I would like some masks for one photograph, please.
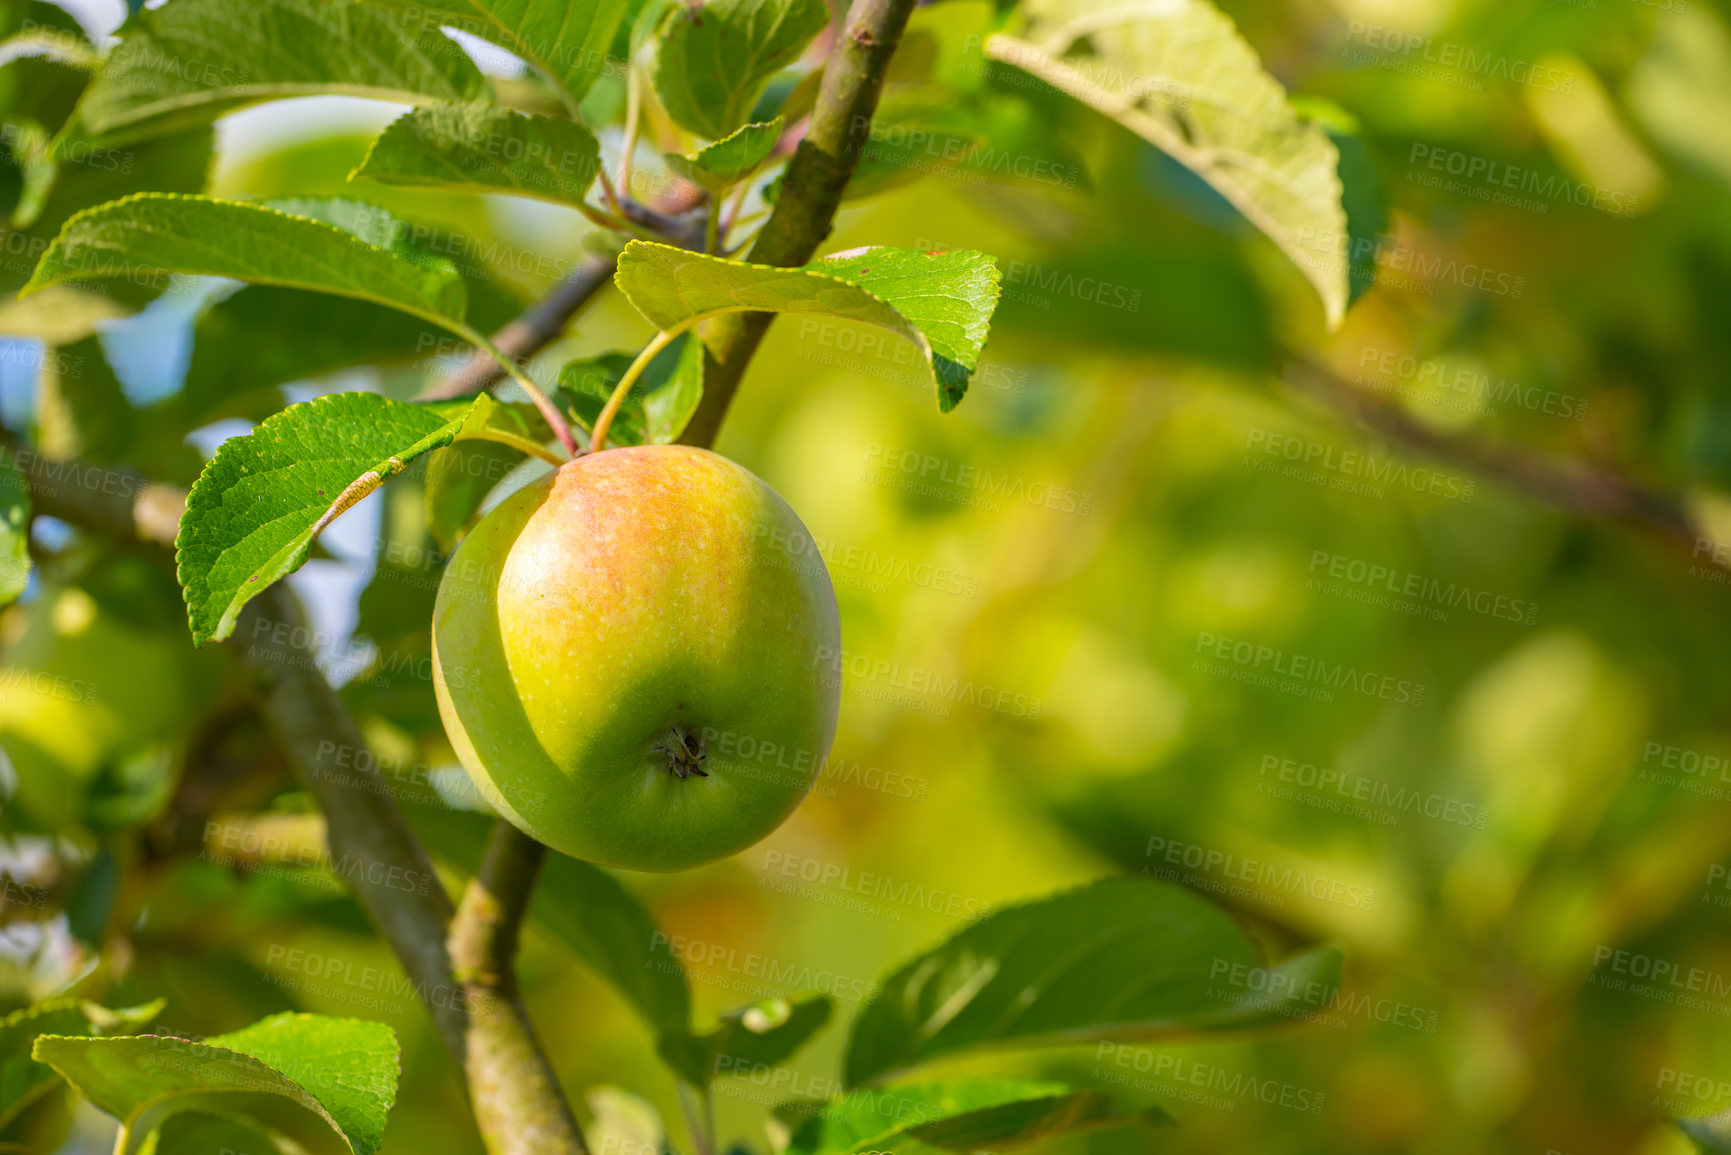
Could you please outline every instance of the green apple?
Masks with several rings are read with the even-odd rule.
[[[575,857],[626,869],[682,870],[743,850],[780,825],[805,796],[829,752],[838,712],[839,684],[825,675],[839,646],[839,616],[828,573],[796,515],[768,485],[739,465],[709,451],[679,446],[618,448],[578,458],[509,497],[481,520],[453,556],[441,581],[432,627],[436,695],[450,743],[481,793],[505,817],[540,842]]]

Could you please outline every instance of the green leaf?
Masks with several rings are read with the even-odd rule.
[[[486,95],[487,83],[460,47],[432,27],[412,22],[349,0],[173,0],[159,9],[142,11],[99,71],[79,109],[84,125],[112,139],[126,139],[213,119],[242,106],[275,99],[333,92],[408,103],[476,100]]]
[[[214,1113],[184,1111],[169,1116],[150,1132],[138,1150],[150,1155],[266,1155],[273,1152],[282,1155],[299,1155],[294,1150],[279,1143],[275,1134],[243,1121]]]
[[[942,84],[898,85],[886,90],[874,115],[872,139],[860,153],[844,199],[858,199],[892,190],[927,176],[942,175],[970,184],[1019,181],[1047,188],[1086,189],[1092,186],[1082,160],[1065,142],[1057,126],[1026,100],[998,93],[970,94]]]
[[[26,480],[8,455],[0,453],[0,607],[17,599],[27,589],[31,568],[28,546],[31,505]]]
[[[356,1155],[372,1155],[378,1150],[388,1112],[394,1100],[400,1065],[395,1034],[383,1024],[286,1012],[234,1033],[196,1042],[163,1036],[93,1039],[44,1036],[35,1043],[34,1056],[54,1068],[96,1106],[123,1121],[116,1152],[134,1151],[139,1140],[179,1112],[217,1113],[269,1132],[282,1131],[304,1146],[327,1147],[333,1138]]]
[[[531,907],[531,919],[552,938],[572,951],[624,996],[658,1035],[681,1031],[689,1024],[690,998],[684,973],[648,912],[618,880],[596,866],[551,852]]]
[[[13,299],[0,302],[0,336],[33,338],[51,346],[74,343],[94,333],[98,322],[126,316],[130,312],[105,294],[59,287],[39,293],[24,301]]]
[[[1349,299],[1348,269],[1343,262],[1316,259],[1315,238],[1347,235],[1336,149],[1324,128],[1300,118],[1228,18],[1205,0],[1030,0],[1020,37],[997,34],[986,40],[987,55],[1023,69],[1125,125],[1200,176],[1290,257],[1319,293],[1330,328],[1340,323]]]
[[[583,1094],[594,1120],[583,1128],[590,1152],[616,1152],[637,1155],[660,1155],[672,1151],[666,1140],[665,1127],[654,1105],[642,1097],[615,1086],[601,1085],[588,1088]],[[728,1155],[735,1155],[735,1147]]]
[[[746,124],[729,135],[690,155],[666,154],[665,159],[673,174],[702,187],[715,198],[725,194],[730,188],[751,176],[773,151],[784,129],[784,120],[779,116],[767,122]]]
[[[680,1030],[662,1037],[657,1050],[669,1065],[695,1087],[705,1088],[714,1077],[730,1073],[747,1075],[783,1062],[827,1024],[833,1007],[827,995],[807,991],[794,996],[764,1000],[723,1016],[717,1029],[701,1035]]]
[[[1680,1117],[1675,1120],[1677,1126],[1691,1141],[1698,1150],[1709,1155],[1731,1155],[1731,1109],[1702,1117]]]
[[[93,336],[47,351],[38,379],[37,402],[38,446],[46,456],[63,460],[79,459],[96,464],[112,464],[121,459],[133,441],[136,413],[109,365],[99,338]]]
[[[42,258],[21,296],[53,285],[110,277],[134,277],[141,273],[174,273],[229,277],[245,281],[326,292],[387,305],[453,329],[462,327],[467,295],[461,277],[444,262],[424,267],[328,223],[266,207],[199,196],[140,194],[84,211],[70,219]]]
[[[184,428],[192,428],[213,420],[236,415],[258,420],[281,407],[279,385],[315,378],[349,366],[401,363],[417,356],[427,358],[442,340],[422,320],[395,309],[320,293],[269,285],[247,286],[202,310],[194,324],[192,354],[180,391],[170,399]]]
[[[697,408],[703,392],[704,351],[701,343],[689,334],[677,338],[656,355],[632,387],[616,416],[607,438],[610,445],[668,444],[677,440]],[[600,411],[633,360],[629,354],[613,353],[569,362],[560,371],[558,387],[585,429],[592,429]]]
[[[427,528],[442,550],[450,552],[465,534],[487,496],[526,456],[521,450],[492,441],[465,440],[438,450],[428,459],[424,484],[424,503]]]
[[[1355,301],[1376,283],[1376,257],[1380,242],[1388,227],[1387,210],[1372,157],[1366,144],[1359,136],[1325,127],[1340,155],[1339,174],[1343,189],[1342,205],[1347,219],[1347,235],[1352,255],[1349,262],[1350,301]]]
[[[615,283],[647,319],[662,331],[675,330],[713,316],[736,311],[764,311],[818,315],[858,321],[888,329],[913,342],[925,358],[937,386],[940,409],[947,412],[958,403],[976,366],[998,298],[1000,277],[992,257],[973,251],[926,253],[883,247],[856,249],[791,269],[736,262],[650,242],[632,241],[621,254]]]
[[[113,1010],[85,1000],[70,997],[45,1001],[14,1012],[0,1021],[0,1128],[4,1128],[31,1102],[54,1076],[51,1069],[30,1057],[34,1040],[42,1035],[112,1036],[138,1031],[164,1008],[161,1000],[144,1006]]]
[[[506,48],[551,79],[568,96],[568,106],[574,109],[597,79],[623,63],[607,58],[614,36],[629,5],[625,0],[366,0],[374,5],[406,12],[427,32],[437,35],[438,26],[448,26]]]
[[[812,39],[828,25],[829,11],[823,0],[709,0],[703,3],[674,5],[659,33],[652,73],[655,89],[669,115],[684,129],[711,140],[721,141],[746,124],[767,82],[775,73],[795,62]]]
[[[65,124],[90,80],[90,63],[75,56],[51,55],[25,55],[15,57],[0,67],[0,107],[4,107],[6,120],[13,125],[33,120],[50,134],[57,133]]]
[[[281,407],[278,385],[322,376],[349,366],[398,364],[470,349],[469,345],[430,331],[422,319],[391,307],[278,285],[248,285],[206,305],[195,322],[192,353],[182,386],[170,404],[187,429],[228,415],[259,419]],[[380,208],[341,198],[275,200],[269,207],[325,221],[410,261],[425,264],[443,263],[413,242],[415,227]],[[527,302],[513,288],[478,270],[464,277],[468,322],[483,331],[497,328],[519,314]]]
[[[0,263],[0,289],[10,292],[21,287],[32,273],[35,262],[71,217],[85,210],[140,192],[197,193],[205,187],[213,154],[214,131],[210,125],[154,138],[101,154],[115,164],[58,164],[47,198],[34,207],[35,217],[16,221],[19,231],[4,238],[8,250],[31,255],[29,260]],[[128,308],[138,308],[167,288],[166,278],[138,274],[103,285],[102,292]]]
[[[1064,1084],[1008,1079],[996,1079],[947,1084],[918,1084],[879,1089],[862,1088],[830,1103],[793,1102],[776,1108],[776,1117],[794,1130],[784,1155],[832,1155],[886,1149],[909,1154],[932,1149],[959,1151],[1009,1149],[1065,1135],[1118,1126],[1169,1122],[1169,1116],[1158,1107],[1131,1115],[1123,1114],[1107,1095],[1094,1091],[1078,1091]]]
[[[275,1015],[241,1030],[209,1038],[205,1042],[250,1056],[289,1076],[318,1099],[361,1153],[376,1151],[381,1142],[388,1114],[394,1102],[400,1069],[399,1050],[393,1029],[382,1023],[289,1012]]]
[[[1184,888],[1139,877],[1110,878],[1039,901],[998,910],[891,974],[854,1021],[845,1062],[846,1083],[854,1086],[954,1052],[985,1046],[1069,1044],[1103,1040],[1160,1039],[1183,1033],[1259,1025],[1298,1013],[1286,1002],[1267,1003],[1231,981],[1261,967],[1257,946],[1228,914]],[[1294,974],[1321,983],[1321,989],[1299,988],[1296,994],[1319,1008],[1332,991],[1339,956],[1326,950],[1301,957]]]
[[[493,404],[484,394],[461,408],[407,404],[369,393],[339,393],[285,408],[245,436],[225,440],[190,491],[177,540],[178,570],[195,642],[219,640],[230,635],[245,603],[275,581],[300,568],[323,526],[417,457],[485,426]]]
[[[527,456],[520,444],[506,444],[492,440],[464,439],[434,452],[427,462],[421,504],[426,526],[442,549],[451,551],[467,531],[488,494]],[[493,403],[490,427],[511,434],[517,441],[548,445],[554,437],[544,418],[532,405]],[[426,618],[418,624],[424,634]]]
[[[432,188],[450,192],[505,193],[568,205],[581,204],[599,169],[599,146],[593,135],[579,124],[482,104],[436,106],[412,110],[390,125],[373,143],[350,179],[364,177],[392,185]]]
[[[658,929],[651,915],[613,875],[591,864],[553,852],[547,855],[542,877],[531,898],[529,920],[539,930],[573,952],[620,993],[658,1036],[681,1033],[689,1029],[690,993],[683,969],[670,949],[670,937]],[[493,822],[478,815],[422,808],[415,811],[414,822],[432,846],[459,866],[471,870],[480,860]]]

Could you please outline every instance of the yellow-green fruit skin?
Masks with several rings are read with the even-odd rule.
[[[739,465],[709,451],[679,446],[618,448],[578,458],[509,497],[480,521],[451,559],[438,592],[432,626],[436,694],[445,728],[460,761],[487,800],[522,831],[564,854],[607,865],[654,872],[685,869],[739,852],[780,826],[808,791],[831,748],[839,704],[839,684],[827,675],[839,650],[839,615],[828,573],[794,512],[768,485]]]

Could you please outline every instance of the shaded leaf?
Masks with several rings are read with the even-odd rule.
[[[7,135],[12,136],[16,125],[32,120],[49,134],[57,133],[64,125],[90,80],[89,63],[45,54],[16,56],[0,66],[0,108],[4,108],[6,120],[14,127]]]
[[[119,460],[133,441],[136,413],[109,365],[99,338],[91,336],[45,352],[37,390],[38,445],[49,458],[80,459],[99,464],[111,464]]]
[[[138,1031],[164,1008],[160,1001],[143,1006],[113,1010],[79,998],[61,998],[42,1002],[14,1012],[0,1021],[0,1129],[7,1125],[53,1076],[51,1069],[30,1057],[34,1041],[40,1034],[94,1036],[120,1035]]]
[[[150,1143],[154,1142],[153,1155],[267,1155],[280,1152],[284,1155],[297,1155],[279,1144],[274,1135],[252,1124],[218,1114],[193,1111],[172,1114],[150,1133],[142,1150],[151,1151]]]
[[[26,480],[8,455],[0,455],[0,607],[9,604],[22,594],[28,585],[31,568],[28,546],[31,505]]]
[[[1349,298],[1348,269],[1343,262],[1316,259],[1315,238],[1345,237],[1347,228],[1336,148],[1323,128],[1300,118],[1226,15],[1204,0],[1036,0],[1025,7],[1027,22],[1018,37],[996,34],[986,42],[988,56],[1023,69],[1123,124],[1199,175],[1283,250],[1317,289],[1331,328],[1341,321]]]
[[[703,392],[704,352],[700,341],[686,333],[658,353],[631,388],[608,433],[609,445],[669,444],[677,440],[697,408]],[[560,391],[585,429],[592,429],[606,401],[634,359],[624,353],[611,353],[570,362],[561,368],[559,379]]]
[[[4,238],[9,250],[27,255],[25,260],[0,262],[0,289],[13,292],[26,282],[36,262],[70,218],[81,211],[142,191],[197,193],[205,187],[213,154],[214,132],[209,125],[162,136],[104,152],[105,164],[57,164],[44,198],[31,206],[32,217],[16,219],[17,232]],[[101,286],[101,293],[126,310],[134,309],[165,292],[169,279],[140,269],[120,273]]]
[[[493,403],[483,395],[465,407],[412,405],[365,393],[339,393],[286,408],[246,435],[225,440],[190,491],[177,540],[178,575],[183,587],[193,636],[198,643],[228,637],[244,604],[275,581],[300,568],[322,527],[415,458],[486,424]]]
[[[1698,1117],[1681,1117],[1675,1120],[1678,1127],[1691,1141],[1698,1150],[1709,1155],[1731,1155],[1731,1109],[1710,1116]]]
[[[338,92],[410,103],[475,100],[486,94],[486,82],[462,49],[436,30],[351,0],[174,0],[158,9],[141,12],[92,82],[79,111],[86,127],[115,139],[126,139],[213,119],[245,105],[278,98]]]
[[[772,153],[784,129],[784,120],[779,116],[767,122],[746,124],[727,136],[689,155],[666,154],[666,162],[674,174],[703,188],[713,196],[719,196],[752,174]]]
[[[427,527],[440,548],[448,552],[459,542],[490,492],[526,458],[519,449],[491,441],[467,440],[439,449],[428,459],[424,487],[424,502]]]
[[[1262,1025],[1298,1016],[1290,998],[1322,1006],[1338,981],[1338,953],[1326,950],[1294,960],[1294,984],[1279,984],[1284,997],[1268,1002],[1220,978],[1255,971],[1261,965],[1256,945],[1226,913],[1184,888],[1137,877],[1110,878],[1042,900],[998,910],[893,973],[855,1019],[845,1061],[846,1083],[854,1086],[953,1052],[979,1047],[1162,1038],[1194,1032]]]
[[[1002,1079],[943,1084],[917,1084],[878,1089],[862,1088],[830,1103],[794,1102],[777,1107],[776,1116],[793,1131],[784,1155],[836,1155],[882,1149],[911,1153],[933,1149],[959,1151],[1014,1148],[1056,1137],[1109,1127],[1169,1122],[1169,1117],[1158,1107],[1127,1116],[1100,1091],[1079,1091],[1060,1083]]]
[[[280,1013],[238,1031],[210,1037],[206,1043],[248,1055],[285,1074],[317,1097],[360,1152],[375,1151],[382,1141],[387,1115],[395,1099],[399,1073],[399,1052],[393,1029],[382,1023],[298,1013]]]
[[[16,299],[0,302],[0,336],[33,338],[47,345],[71,344],[95,332],[99,321],[114,319],[127,315],[128,310],[104,294],[84,291],[62,286],[43,291],[21,301]]]
[[[657,1050],[669,1065],[695,1087],[706,1087],[713,1078],[729,1073],[746,1074],[782,1063],[827,1024],[833,1008],[829,996],[814,991],[791,996],[764,1000],[725,1015],[716,1029],[700,1035],[682,1031],[662,1037]]]
[[[205,307],[194,324],[192,353],[180,392],[170,400],[186,428],[227,416],[261,418],[280,408],[282,399],[276,386],[317,377],[354,365],[398,363],[437,349],[439,342],[423,320],[390,307],[306,290],[253,284]]]
[[[668,948],[668,938],[658,930],[651,916],[617,879],[593,865],[559,854],[549,853],[542,882],[531,905],[531,919],[553,939],[574,952],[624,996],[658,1035],[685,1029],[689,1021],[689,992],[682,969]]]
[[[1026,100],[999,93],[966,93],[942,84],[902,84],[886,89],[874,117],[870,141],[861,151],[845,193],[846,199],[858,199],[888,191],[928,176],[941,175],[967,185],[1018,181],[1051,189],[1087,189],[1092,185],[1081,157],[1066,144],[1059,127]]]
[[[885,327],[914,343],[931,369],[942,411],[951,410],[966,391],[968,380],[977,363],[998,298],[1000,277],[992,257],[973,251],[922,253],[886,247],[865,248],[838,254],[792,269],[747,264],[648,242],[632,241],[621,255],[615,283],[652,324],[666,332],[712,316],[744,310],[822,315]]]
[[[179,1112],[219,1113],[245,1120],[266,1131],[284,1131],[303,1145],[326,1146],[333,1136],[356,1155],[372,1155],[378,1149],[388,1111],[394,1100],[400,1061],[394,1033],[384,1024],[285,1012],[243,1030],[197,1042],[163,1036],[93,1039],[44,1036],[35,1042],[34,1057],[51,1066],[95,1105],[123,1122],[116,1151],[131,1151],[135,1142]]]
[[[483,104],[437,106],[412,110],[391,124],[374,142],[350,178],[363,177],[394,185],[434,188],[449,192],[506,193],[567,205],[581,204],[599,169],[599,147],[593,135],[581,125]]]
[[[696,5],[675,4],[659,32],[652,74],[657,95],[676,124],[700,136],[719,142],[746,124],[770,77],[797,60],[811,40],[829,24],[829,10],[823,0],[710,0]]]

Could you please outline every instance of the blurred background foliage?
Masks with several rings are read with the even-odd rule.
[[[1620,959],[1663,960],[1731,982],[1731,770],[1731,714],[1731,589],[1703,551],[1567,514],[1492,478],[1458,501],[1408,484],[1337,488],[1342,470],[1282,476],[1278,445],[1330,461],[1354,451],[1467,480],[1471,467],[1416,455],[1280,385],[1279,364],[1295,351],[1398,403],[1420,428],[1521,444],[1678,489],[1713,525],[1731,469],[1731,10],[1708,0],[1222,2],[1294,97],[1342,133],[1386,212],[1345,326],[1331,335],[1298,271],[1206,188],[1131,133],[979,55],[989,4],[950,0],[920,8],[885,108],[916,125],[965,97],[1019,153],[1040,146],[1086,173],[1072,188],[956,167],[916,180],[890,149],[831,243],[978,248],[999,256],[1007,282],[981,376],[957,412],[940,417],[906,352],[859,329],[785,319],[772,329],[717,447],[767,478],[801,514],[837,582],[847,652],[841,727],[828,771],[798,815],[759,848],[697,872],[626,879],[676,941],[703,1015],[805,984],[836,992],[841,1020],[790,1065],[794,1086],[718,1085],[721,1133],[753,1139],[767,1103],[828,1088],[848,1019],[878,975],[980,910],[1113,872],[1177,870],[1279,947],[1334,940],[1348,949],[1346,1005],[1258,1040],[1163,1049],[1153,1071],[1120,1071],[1088,1048],[955,1064],[1097,1082],[1128,1072],[1179,1124],[1153,1136],[1103,1132],[1064,1150],[1666,1153],[1687,1149],[1667,1118],[1731,1105],[1731,997],[1615,989]],[[205,1035],[290,1007],[386,1020],[405,1040],[405,1080],[387,1151],[479,1149],[446,1062],[413,996],[366,985],[396,966],[331,876],[302,868],[237,869],[205,823],[267,810],[286,838],[319,837],[225,653],[192,651],[173,582],[127,552],[45,523],[35,584],[0,620],[7,666],[89,684],[76,701],[13,686],[0,697],[9,833],[3,997],[18,1006],[72,981],[114,1004],[167,996],[165,1027]],[[123,461],[185,484],[218,439],[282,405],[333,388],[376,388],[405,399],[456,363],[412,324],[333,298],[246,287],[223,301],[171,295],[60,350],[114,369],[76,382],[129,398],[120,428],[89,428],[38,346],[7,344],[0,414],[97,460]],[[325,98],[276,104],[138,150],[169,153],[158,188],[196,187],[205,149],[212,193],[245,198],[355,192],[471,242],[463,262],[502,321],[587,251],[589,225],[566,210],[344,183],[393,107]],[[298,578],[347,699],[397,781],[454,767],[419,661],[438,570],[412,478],[368,499]],[[531,934],[522,968],[530,1008],[567,1085],[621,1084],[677,1118],[672,1084],[628,1007],[552,944]],[[1329,702],[1248,683],[1214,638],[1340,663],[1422,687],[1420,705],[1339,690]],[[1336,558],[1520,603],[1512,616],[1458,604],[1405,613],[1328,574]],[[605,296],[539,364],[636,345],[649,329],[617,295]],[[932,902],[883,900],[828,882],[782,891],[796,857],[921,886]],[[1446,819],[1309,790],[1306,766],[1450,804]],[[1305,1110],[1196,1088],[1197,1069],[1247,1073],[1307,1092]],[[1487,401],[1437,384],[1464,370],[1570,402]],[[1330,881],[1323,898],[1233,878],[1251,859]],[[1511,167],[1554,191],[1494,199]],[[287,309],[305,317],[290,339],[269,332]],[[1678,1093],[1678,1071],[1722,1091]],[[68,1142],[100,1144],[93,1114]],[[114,192],[92,168],[88,204]],[[589,102],[623,99],[609,76]]]

